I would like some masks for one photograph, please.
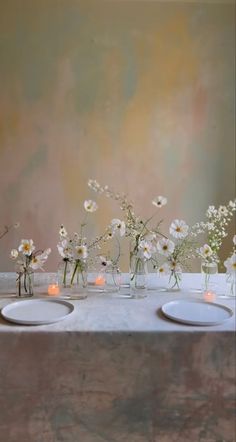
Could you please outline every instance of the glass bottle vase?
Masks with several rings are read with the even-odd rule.
[[[230,273],[227,273],[226,276],[226,285],[227,289],[226,292],[226,296],[231,297],[236,297],[236,273],[234,272]]]
[[[157,291],[162,292],[174,292],[179,291],[181,290],[182,276],[182,272],[180,271],[173,271],[173,270],[169,273],[163,274],[158,276],[158,284]]]
[[[25,270],[25,271],[17,273],[16,285],[17,287],[17,296],[22,297],[32,297],[34,293],[34,272],[30,270]]]
[[[70,288],[71,267],[71,261],[70,263],[69,259],[63,259],[60,263],[58,267],[57,276],[58,274],[58,283],[61,289]]]
[[[218,266],[217,262],[210,262],[202,261],[201,265],[202,283],[202,287],[201,287],[203,292],[208,291],[213,291],[215,290],[217,286],[215,278],[215,276],[218,272]]]
[[[104,288],[106,292],[115,293],[119,292],[121,283],[121,273],[118,267],[116,266],[111,266],[113,267],[108,267],[105,271],[105,286]]]
[[[131,250],[130,255],[130,283],[131,297],[134,298],[143,298],[147,296],[148,280],[148,268],[147,261],[139,257],[134,253]]]
[[[87,261],[85,260],[80,259],[78,260],[73,261],[71,268],[70,277],[70,284],[69,297],[72,299],[85,299],[87,296],[87,286],[88,282],[87,273]]]

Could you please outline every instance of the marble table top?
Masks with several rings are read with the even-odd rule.
[[[169,301],[177,299],[202,299],[203,296],[199,289],[201,285],[201,274],[183,274],[182,288],[180,292],[160,292],[155,288],[156,280],[154,276],[151,277],[151,285],[152,289],[147,291],[147,297],[142,299],[130,299],[126,296],[129,294],[129,289],[122,289],[119,294],[100,293],[96,293],[89,292],[87,298],[83,300],[69,300],[75,307],[74,312],[64,320],[55,324],[35,326],[28,326],[16,325],[9,323],[0,317],[0,332],[15,332],[22,331],[30,333],[41,332],[101,332],[146,332],[150,333],[161,332],[173,332],[231,331],[235,330],[235,314],[232,318],[220,325],[214,326],[192,326],[176,323],[165,318],[160,310],[161,306]],[[10,273],[6,274],[1,273],[0,296],[0,309],[9,303],[18,300],[13,294],[15,273]],[[218,295],[215,302],[226,305],[235,311],[235,298],[228,298],[224,297],[226,287],[224,274],[217,274]],[[37,274],[35,278],[35,297],[44,297],[47,289],[47,282],[50,278],[51,274]]]

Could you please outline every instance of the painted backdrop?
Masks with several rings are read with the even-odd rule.
[[[22,238],[33,238],[40,248],[53,247],[54,251],[48,263],[47,270],[55,270],[58,260],[56,248],[59,224],[63,223],[74,232],[83,216],[82,204],[84,199],[92,196],[87,187],[88,178],[95,178],[117,190],[129,193],[141,214],[152,214],[151,199],[158,194],[167,196],[168,204],[162,212],[166,227],[173,217],[181,217],[190,223],[201,219],[208,204],[223,204],[233,197],[234,173],[234,36],[234,4],[226,1],[188,2],[131,1],[29,0],[9,0],[1,2],[0,15],[0,151],[1,225],[17,221],[21,223],[20,229],[6,236],[0,243],[0,270],[10,270],[14,268],[8,257],[8,252]],[[108,201],[101,200],[99,210],[91,219],[97,226],[90,228],[92,233],[100,232],[113,216],[120,217],[119,209]],[[225,247],[225,255],[231,246],[229,239]]]

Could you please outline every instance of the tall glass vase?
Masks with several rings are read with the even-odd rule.
[[[112,293],[116,293],[117,296],[119,296],[120,287],[121,283],[121,273],[118,267],[114,265],[110,267],[105,270],[105,286],[104,288],[105,292]]]
[[[87,273],[87,261],[85,260],[80,259],[73,261],[71,268],[70,277],[70,286],[69,297],[72,299],[85,299],[87,296],[87,286],[88,282]]]
[[[28,269],[27,269],[22,272],[17,273],[16,286],[17,284],[17,296],[22,297],[32,297],[34,293],[34,272]]]
[[[65,257],[60,263],[58,267],[57,276],[58,274],[58,283],[61,289],[62,290],[68,288],[70,288],[71,268],[71,263],[68,258],[67,260]]]
[[[230,273],[227,273],[226,276],[226,285],[227,289],[226,292],[226,296],[231,297],[236,297],[236,273],[234,272]]]
[[[148,266],[146,260],[138,256],[137,252],[134,246],[133,248],[131,243],[130,256],[130,283],[131,297],[136,298],[143,298],[147,296],[148,280]]]
[[[215,276],[218,272],[218,266],[217,262],[210,262],[202,261],[201,265],[202,281],[202,287],[201,287],[203,292],[211,290],[214,291],[217,287],[216,283]]]

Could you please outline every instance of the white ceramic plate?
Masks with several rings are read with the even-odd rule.
[[[48,324],[56,322],[62,320],[74,311],[74,306],[70,303],[66,301],[62,300],[50,300],[36,299],[34,300],[27,300],[19,301],[9,304],[2,309],[1,313],[4,318],[9,321],[18,324],[33,325]]]
[[[161,309],[164,315],[168,318],[181,323],[195,325],[207,326],[220,324],[225,321],[229,319],[233,316],[233,311],[226,306],[218,304],[195,300],[187,300],[183,299],[169,302],[163,305]]]

